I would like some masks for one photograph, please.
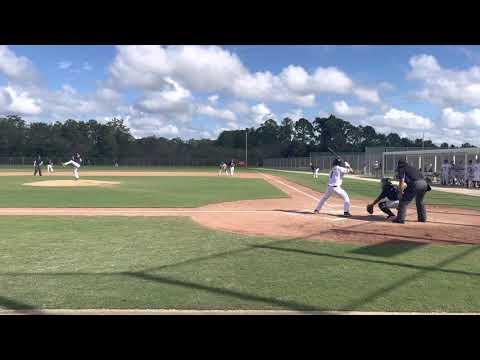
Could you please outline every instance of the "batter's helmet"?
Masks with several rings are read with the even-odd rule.
[[[338,158],[336,158],[335,160],[334,158],[333,165],[334,166],[340,166],[342,165],[342,161]]]

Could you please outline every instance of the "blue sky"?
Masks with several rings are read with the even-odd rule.
[[[312,120],[317,116],[335,115],[358,125],[371,125],[381,132],[397,132],[404,136],[419,137],[423,134],[437,142],[445,141],[456,144],[468,142],[480,145],[477,140],[480,133],[480,46],[259,46],[33,46],[0,46],[0,115],[17,114],[29,121],[62,121],[68,119],[106,121],[114,116],[123,118],[135,136],[155,135],[168,137],[197,138],[215,138],[221,130],[257,126],[271,116],[280,122],[286,115],[296,120],[302,116]]]

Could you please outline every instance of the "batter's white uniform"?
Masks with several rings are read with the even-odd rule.
[[[230,167],[230,175],[233,176],[234,174],[234,169],[235,167],[233,163],[232,163]]]
[[[318,178],[319,172],[319,168],[316,168],[314,174],[314,178]]]
[[[47,167],[48,173],[52,173],[54,172],[53,167],[51,164],[48,164]]]
[[[343,176],[349,172],[350,170],[347,168],[339,166],[334,166],[331,171],[329,177],[328,186],[326,191],[320,200],[315,210],[316,211],[320,211],[323,206],[333,193],[334,193],[341,197],[344,201],[344,212],[349,212],[350,204],[350,200],[347,193],[341,187],[343,180]]]

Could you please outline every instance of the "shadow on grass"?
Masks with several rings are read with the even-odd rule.
[[[351,302],[341,307],[340,310],[356,309],[367,304],[372,302],[379,298],[383,297],[388,293],[393,291],[408,283],[418,279],[418,278],[433,270],[426,268],[421,270],[420,270],[415,273],[397,281],[396,281],[389,285],[381,288],[373,292],[366,296]],[[440,268],[447,265],[472,253],[479,250],[480,247],[471,247],[460,253],[452,256],[441,261],[435,265],[435,268]]]
[[[12,309],[17,310],[36,310],[37,308],[35,306],[15,300],[2,296],[0,296],[0,308]]]
[[[428,266],[409,264],[398,262],[373,259],[362,258],[349,256],[339,255],[292,248],[279,247],[267,245],[253,245],[253,247],[257,248],[280,251],[297,253],[307,255],[331,258],[342,260],[349,260],[366,263],[370,263],[404,268],[417,270],[428,271],[432,271],[450,274],[464,275],[469,276],[480,276],[480,273],[459,270],[441,269],[437,265],[433,266]],[[480,247],[472,247],[472,249],[480,249]]]
[[[346,229],[332,229],[332,231],[338,233],[353,234],[370,235],[379,236],[383,236],[395,238],[409,239],[416,240],[424,240],[434,242],[439,242],[451,244],[475,245],[479,243],[473,242],[464,242],[462,241],[438,239],[434,238],[422,237],[417,235],[413,236],[396,234],[389,234],[384,232],[378,233],[376,232]],[[396,241],[401,241],[400,239]],[[396,239],[391,239],[394,240]]]
[[[350,253],[362,255],[384,257],[393,257],[405,253],[423,246],[428,244],[424,242],[419,242],[400,240],[390,240],[380,243],[361,247],[354,250],[350,251]]]
[[[141,279],[159,283],[183,287],[186,288],[204,291],[220,295],[232,297],[241,300],[252,301],[281,307],[292,310],[299,310],[316,311],[324,310],[311,305],[290,301],[282,300],[270,297],[261,296],[224,288],[209,286],[189,281],[174,279],[157,275],[148,274],[142,272],[138,273],[130,273],[130,275]]]

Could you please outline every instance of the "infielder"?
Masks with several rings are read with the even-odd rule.
[[[53,167],[53,163],[51,159],[49,159],[47,163],[47,169],[48,173],[52,173],[54,172]]]
[[[218,175],[220,176],[223,173],[227,174],[227,164],[224,162],[222,162],[219,166],[219,171]]]
[[[318,167],[314,167],[312,163],[310,163],[310,167],[312,171],[313,175],[314,178],[318,178],[319,169]]]
[[[344,167],[340,165],[342,165],[342,161],[339,159],[335,159],[333,162],[333,167],[330,173],[326,192],[323,195],[314,211],[315,214],[318,214],[326,202],[330,197],[334,193],[341,197],[344,201],[344,216],[348,217],[352,216],[349,211],[350,207],[350,200],[348,194],[341,187],[343,180],[344,175],[348,173],[353,171],[348,163],[344,161]]]
[[[232,176],[234,175],[235,161],[234,163],[233,158],[230,163],[230,175]]]
[[[42,176],[42,172],[41,167],[43,164],[43,160],[42,162],[41,158],[39,154],[36,159],[34,161],[34,176],[36,176],[38,172],[39,176]]]
[[[367,211],[372,215],[374,206],[378,203],[379,209],[383,212],[387,214],[386,220],[396,216],[390,209],[397,209],[399,205],[399,189],[394,186],[389,178],[382,178],[381,181],[382,186],[382,190],[381,194],[377,197],[373,203],[367,205]]]
[[[68,165],[72,165],[73,167],[73,172],[75,180],[78,180],[79,178],[79,174],[78,169],[80,168],[82,161],[82,160],[79,153],[77,153],[73,155],[71,160],[67,162],[62,164],[64,167]]]

